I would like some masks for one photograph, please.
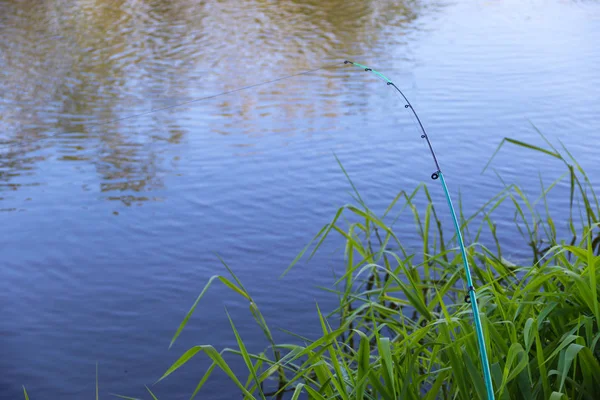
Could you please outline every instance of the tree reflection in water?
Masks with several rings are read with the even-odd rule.
[[[366,52],[375,57],[385,54],[385,48],[372,46],[386,33],[384,27],[408,24],[418,16],[419,2],[375,1],[304,1],[270,2],[258,0],[241,4],[233,0],[210,2],[194,0],[113,1],[69,0],[23,1],[12,0],[0,3],[0,94],[0,194],[28,185],[46,184],[43,172],[35,166],[42,161],[56,161],[94,165],[97,175],[98,190],[102,198],[132,204],[161,199],[152,193],[165,187],[163,177],[177,168],[174,145],[184,145],[190,127],[204,124],[208,133],[244,135],[236,147],[250,147],[264,135],[306,133],[315,132],[314,121],[332,121],[340,115],[338,98],[325,94],[334,93],[344,84],[342,80],[326,80],[318,97],[304,92],[302,82],[285,82],[261,89],[255,93],[244,93],[197,107],[191,116],[185,109],[104,125],[98,123],[254,83]],[[385,40],[393,45],[403,41],[402,36],[397,34]],[[303,126],[288,124],[287,120],[306,121]],[[272,123],[261,122],[266,118],[274,119]]]

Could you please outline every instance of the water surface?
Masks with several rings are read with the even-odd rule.
[[[211,291],[173,349],[166,347],[181,319],[210,276],[225,272],[215,253],[225,259],[251,291],[273,328],[285,328],[308,336],[318,333],[315,302],[325,309],[334,301],[315,287],[331,283],[332,270],[342,262],[337,240],[328,243],[322,254],[279,281],[278,276],[299,251],[340,206],[351,200],[348,186],[333,155],[337,154],[372,208],[383,210],[399,189],[411,190],[433,172],[433,164],[414,122],[392,90],[361,70],[341,66],[239,92],[129,119],[123,118],[347,59],[370,65],[391,77],[413,102],[434,142],[454,194],[461,190],[465,209],[475,209],[501,186],[494,173],[479,174],[503,136],[543,144],[532,123],[554,141],[562,140],[598,183],[597,145],[600,139],[600,3],[593,1],[348,1],[169,1],[7,0],[0,2],[0,324],[0,399],[17,399],[24,384],[34,399],[93,399],[95,369],[98,362],[101,398],[113,393],[144,397],[144,385],[151,385],[182,352],[193,344],[213,343],[218,349],[235,344],[224,309],[226,306],[252,351],[266,346],[244,303],[221,287]],[[562,172],[562,165],[523,151],[501,152],[493,165],[504,178],[535,189],[540,171],[548,183]],[[187,398],[209,363],[201,359],[154,387],[160,398]],[[216,374],[201,398],[230,400],[238,395],[222,374]],[[517,259],[529,253],[508,228],[512,214],[498,214],[499,230]],[[396,228],[408,248],[420,249],[410,218]],[[557,195],[550,211],[559,214],[568,202],[568,195]],[[439,186],[431,185],[435,201],[444,201]]]

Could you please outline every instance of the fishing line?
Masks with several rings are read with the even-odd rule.
[[[361,64],[346,60],[343,64],[351,64],[373,74],[385,82],[389,86],[393,87],[406,103],[404,107],[411,110],[418,123],[422,133],[421,138],[425,139],[433,159],[436,169],[431,175],[432,180],[440,179],[453,221],[463,261],[468,289],[468,294],[464,300],[471,304],[473,313],[475,328],[478,340],[480,357],[482,365],[487,395],[488,400],[493,400],[495,399],[489,363],[478,305],[476,293],[473,285],[471,273],[460,228],[456,214],[447,185],[436,154],[434,150],[428,135],[418,115],[409,100],[399,88],[389,79],[381,73]]]
[[[418,115],[409,100],[399,88],[383,74],[364,65],[345,60],[342,64],[351,64],[372,73],[388,85],[393,87],[406,103],[405,107],[411,110],[422,132],[421,138],[425,139],[433,159],[436,169],[430,176],[435,180],[440,179],[450,210],[462,256],[468,288],[468,299],[472,307],[476,331],[478,339],[480,356],[483,369],[488,400],[494,400],[494,395],[485,342],[477,301],[476,293],[473,286],[472,279],[463,240],[458,221],[444,176],[440,167],[439,162],[428,135]],[[337,66],[341,66],[342,62],[337,62],[316,68],[277,78],[198,98],[193,99],[172,105],[159,108],[110,120],[87,124],[93,126],[100,126],[148,115],[161,111],[169,110],[198,102],[223,96],[304,75]],[[30,140],[23,140],[0,147],[1,150],[25,144],[33,143],[57,137],[68,132],[61,132]]]
[[[198,102],[247,90],[261,86],[270,84],[296,77],[327,69],[336,66],[341,66],[343,62],[336,62],[312,69],[306,70],[300,72],[266,81],[261,82],[245,86],[211,95],[193,99],[172,105],[153,109],[148,111],[130,115],[106,121],[93,122],[86,125],[95,127],[106,125],[113,123],[149,115],[157,112],[164,111],[180,107]],[[67,133],[68,132],[61,132],[30,140],[23,140],[0,147],[1,150],[21,145],[34,143],[40,141],[54,138]]]

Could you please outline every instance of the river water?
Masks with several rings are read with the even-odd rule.
[[[316,287],[331,285],[333,269],[342,262],[340,242],[332,239],[311,263],[302,262],[283,279],[278,276],[339,206],[351,201],[349,186],[334,157],[339,158],[370,206],[382,211],[400,189],[412,190],[421,182],[429,182],[435,201],[444,201],[439,186],[429,180],[434,166],[416,125],[396,94],[373,76],[338,62],[348,59],[374,67],[393,79],[406,93],[428,129],[454,195],[460,189],[465,210],[477,208],[502,186],[493,171],[479,174],[504,136],[543,145],[532,124],[555,143],[562,139],[595,181],[600,169],[597,159],[600,128],[600,3],[594,1],[542,0],[451,0],[447,1],[343,0],[234,1],[162,0],[1,0],[0,13],[0,399],[19,399],[25,384],[32,399],[94,399],[96,364],[101,399],[112,393],[148,398],[143,385],[151,385],[190,345],[210,343],[219,348],[236,345],[224,307],[253,351],[266,347],[244,301],[221,286],[212,288],[173,349],[167,348],[174,331],[210,275],[226,273],[216,254],[223,257],[251,292],[274,330],[285,328],[309,336],[318,332],[315,302],[325,309],[335,300]],[[505,180],[537,188],[541,172],[547,185],[564,167],[544,156],[513,148],[501,152],[492,165]],[[152,388],[160,398],[177,399],[189,397],[208,363],[202,357]],[[197,102],[189,101],[336,62],[337,67]],[[231,399],[239,396],[223,374],[216,374],[199,398]],[[415,229],[409,224],[395,227],[408,248],[420,249]],[[560,214],[569,200],[559,185],[551,213]],[[519,258],[522,245],[519,238],[505,232],[507,247]],[[496,215],[500,223],[513,217],[508,213]],[[155,113],[148,111],[188,103]]]

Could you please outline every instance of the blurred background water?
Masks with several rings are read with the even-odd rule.
[[[315,302],[325,309],[335,301],[316,287],[332,284],[332,270],[343,260],[335,239],[311,263],[302,263],[281,281],[278,276],[338,207],[350,201],[349,187],[333,155],[340,159],[370,206],[382,211],[400,189],[411,190],[429,178],[434,166],[415,124],[394,92],[381,82],[355,68],[343,66],[131,119],[118,119],[347,59],[370,65],[392,78],[406,93],[428,129],[453,192],[461,191],[464,210],[475,210],[502,186],[493,171],[479,174],[504,136],[543,145],[532,123],[555,143],[562,139],[595,181],[600,171],[596,157],[600,136],[600,5],[597,1],[543,0],[376,0],[201,1],[197,0],[1,0],[0,13],[0,399],[18,399],[24,384],[34,399],[93,399],[96,362],[99,367],[100,397],[115,393],[139,397],[190,345],[210,343],[220,349],[235,344],[224,310],[226,306],[251,349],[260,350],[266,345],[245,304],[222,287],[211,291],[173,349],[168,350],[169,341],[188,308],[211,275],[226,273],[215,253],[227,261],[257,300],[273,329],[284,328],[309,336],[318,331]],[[561,163],[521,150],[502,151],[492,165],[504,179],[534,190],[540,186],[540,172],[546,185],[564,171]],[[153,388],[160,398],[188,398],[209,362],[201,358]],[[499,233],[517,260],[529,256],[525,244],[509,229],[512,213],[498,211]],[[231,399],[238,395],[224,375],[217,373],[200,398]],[[409,218],[395,227],[408,248],[420,249],[419,239]],[[565,185],[560,185],[550,210],[559,216],[569,202]],[[438,184],[430,184],[435,201],[444,201]]]

